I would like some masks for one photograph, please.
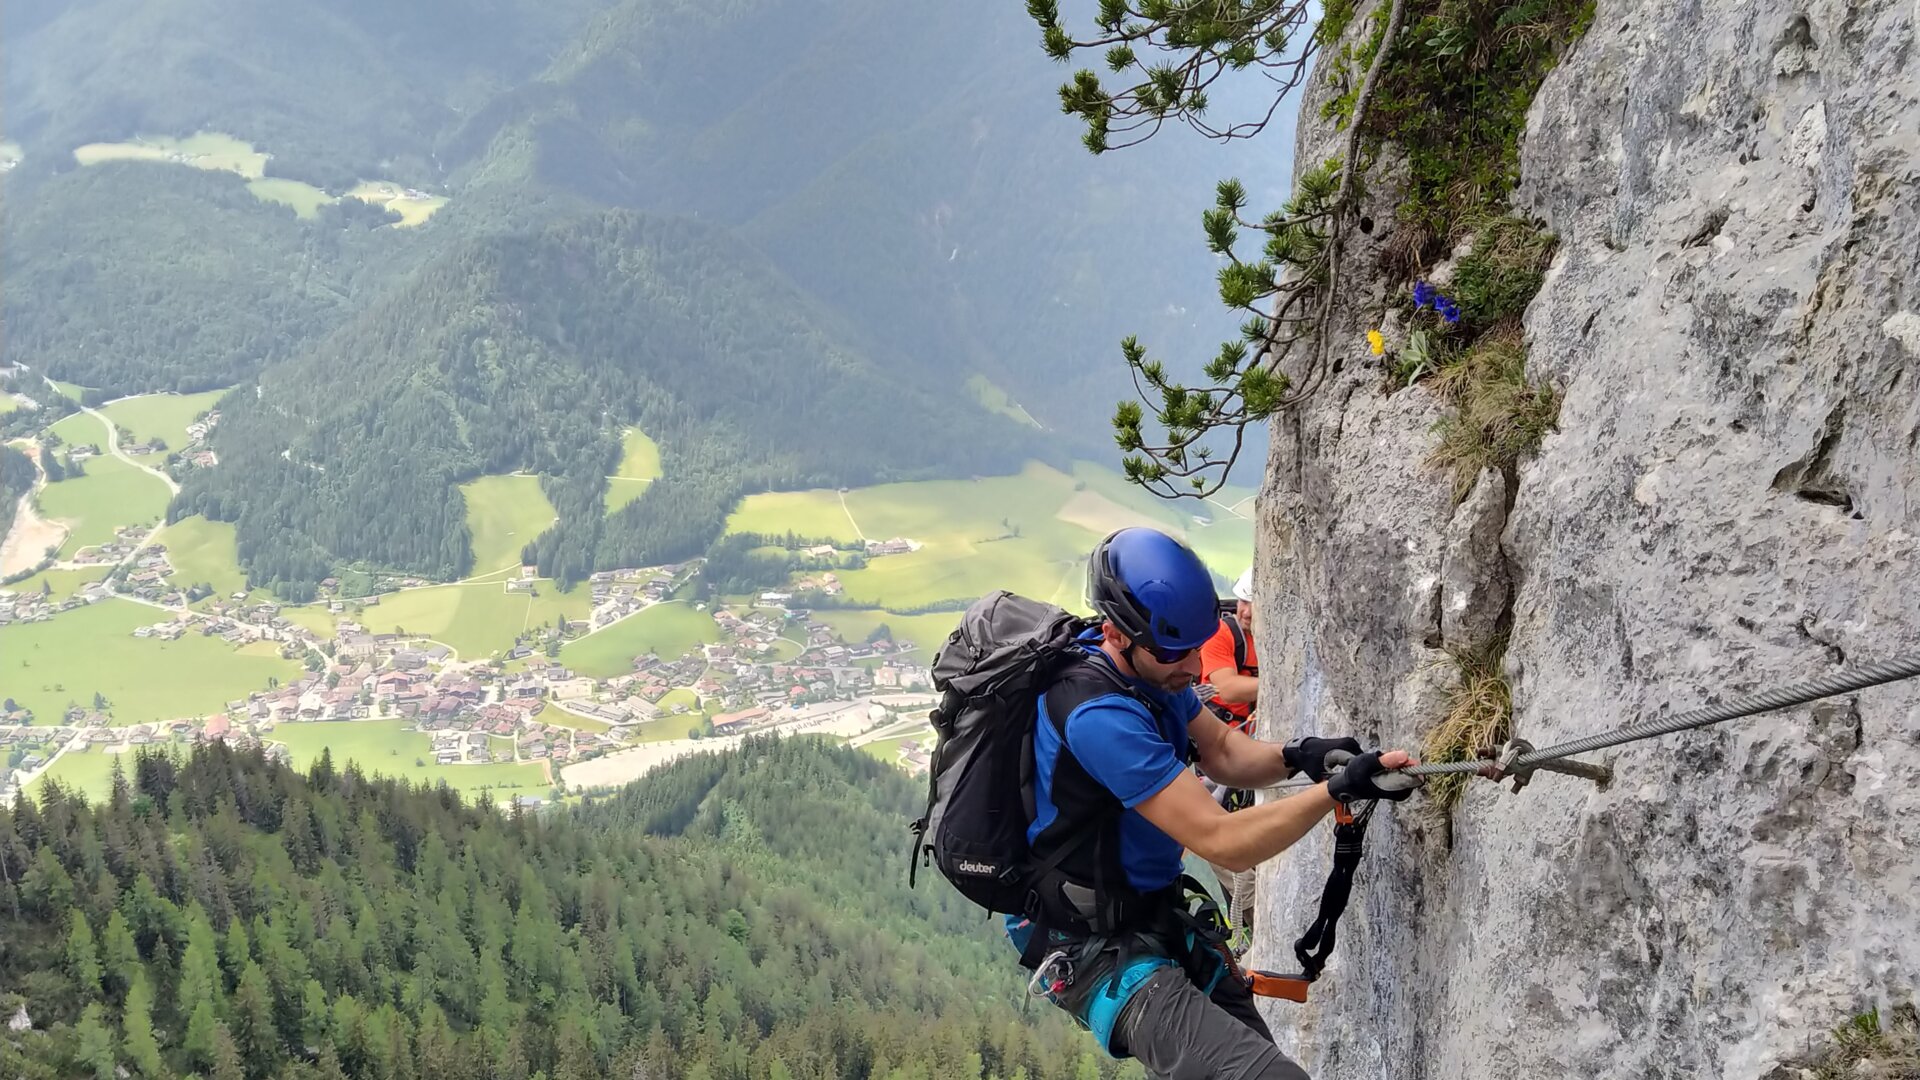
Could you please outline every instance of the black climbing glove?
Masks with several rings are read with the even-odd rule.
[[[1348,759],[1330,776],[1328,789],[1335,799],[1343,804],[1357,801],[1378,800],[1403,801],[1421,784],[1421,778],[1384,769],[1381,764],[1383,751],[1375,750]]]
[[[1355,738],[1325,738],[1300,736],[1286,743],[1282,748],[1283,760],[1291,775],[1304,772],[1312,781],[1318,782],[1328,780],[1330,768],[1327,758],[1332,751],[1343,751],[1350,755],[1359,755],[1363,747]]]

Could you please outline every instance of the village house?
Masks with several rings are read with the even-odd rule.
[[[738,713],[722,713],[714,718],[714,734],[732,734],[746,730],[755,724],[766,720],[769,712],[759,706],[752,709],[744,709]]]

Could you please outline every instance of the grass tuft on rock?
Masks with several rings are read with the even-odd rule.
[[[1505,216],[1486,219],[1475,227],[1475,240],[1470,251],[1460,258],[1447,291],[1460,302],[1468,318],[1477,326],[1491,327],[1510,319],[1518,319],[1539,289],[1558,241],[1555,236],[1520,218]]]
[[[1505,643],[1497,642],[1483,651],[1454,654],[1461,678],[1449,696],[1447,712],[1427,735],[1420,758],[1425,764],[1475,760],[1506,742],[1511,733],[1511,691],[1500,665]],[[1449,813],[1474,777],[1468,773],[1430,777],[1425,786],[1430,808],[1441,816]]]
[[[1455,408],[1435,426],[1441,438],[1427,463],[1452,470],[1454,499],[1462,499],[1484,468],[1511,470],[1521,458],[1534,453],[1558,419],[1560,398],[1551,387],[1530,381],[1526,374],[1526,351],[1517,329],[1506,333],[1485,336],[1443,363],[1433,379],[1433,391]]]
[[[1834,1031],[1832,1044],[1811,1063],[1806,1075],[1812,1080],[1920,1080],[1920,1012],[1912,1001],[1893,1008],[1884,1019],[1877,1008],[1857,1016]]]

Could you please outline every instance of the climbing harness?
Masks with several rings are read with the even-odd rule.
[[[1418,776],[1476,774],[1496,780],[1511,779],[1516,793],[1528,784],[1538,769],[1589,779],[1603,788],[1612,780],[1612,769],[1597,763],[1567,760],[1575,755],[1698,728],[1875,686],[1920,676],[1920,654],[1781,687],[1727,703],[1689,711],[1664,720],[1644,722],[1536,750],[1530,743],[1515,737],[1486,759],[1425,764],[1392,771]],[[1254,994],[1305,1003],[1309,986],[1316,981],[1334,947],[1336,925],[1348,902],[1355,870],[1362,855],[1365,829],[1376,804],[1370,802],[1354,813],[1345,805],[1336,807],[1334,868],[1325,885],[1315,921],[1293,947],[1302,971],[1286,975],[1261,970],[1242,973]],[[1312,787],[1312,780],[1293,780],[1273,785],[1267,791]]]

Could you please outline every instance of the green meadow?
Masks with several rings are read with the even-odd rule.
[[[865,569],[840,572],[846,596],[874,609],[897,610],[975,598],[1000,587],[1081,610],[1086,556],[1100,537],[1117,528],[1145,525],[1162,528],[1188,539],[1224,582],[1232,580],[1252,557],[1252,522],[1199,502],[1166,503],[1100,466],[1080,462],[1072,475],[1035,462],[1016,475],[880,485],[840,493],[826,489],[754,495],[745,499],[729,520],[730,531],[785,532],[853,538],[855,525],[869,541],[903,537],[922,545],[914,552],[873,558]],[[1211,524],[1201,525],[1195,514],[1211,517]]]
[[[658,719],[641,724],[631,730],[628,741],[633,744],[684,739],[689,738],[695,730],[701,727],[709,716],[718,714],[718,707],[701,710],[691,689],[682,688],[668,692],[657,704],[662,713]],[[671,714],[671,708],[674,703],[686,703],[692,711],[678,715]]]
[[[623,456],[616,475],[622,478],[637,480],[654,480],[662,475],[660,452],[656,442],[636,428],[630,428],[623,435]]]
[[[305,628],[322,638],[330,638],[335,635],[337,619],[322,604],[303,605],[283,607],[280,614],[294,624]]]
[[[402,216],[394,227],[413,227],[423,224],[450,200],[440,196],[409,197],[401,185],[385,181],[363,181],[347,191],[346,196],[383,206]]]
[[[302,219],[315,218],[320,207],[337,202],[336,198],[319,188],[301,181],[282,178],[263,177],[249,181],[248,190],[258,199],[288,206]]]
[[[85,166],[114,161],[146,161],[175,163],[208,170],[233,172],[249,179],[257,179],[263,176],[267,154],[257,150],[248,142],[219,132],[202,132],[185,138],[157,136],[140,136],[125,142],[87,144],[74,149],[73,156],[80,165]]]
[[[984,376],[976,373],[966,380],[966,388],[980,404],[990,410],[1034,428],[1041,428],[1040,424],[1002,388]]]
[[[863,642],[880,625],[885,624],[891,632],[891,639],[897,644],[912,643],[918,647],[913,661],[923,666],[930,666],[932,657],[959,622],[961,615],[957,612],[911,615],[904,615],[875,610],[817,610],[811,616],[832,627],[849,643]]]
[[[116,723],[126,725],[199,716],[222,710],[227,702],[266,687],[269,678],[291,679],[299,675],[301,665],[272,656],[242,654],[220,639],[191,632],[174,641],[134,638],[134,628],[166,620],[167,612],[122,599],[109,599],[62,614],[48,622],[0,626],[0,694],[34,711],[37,724],[56,724],[69,704],[90,705],[96,691],[105,697]]]
[[[75,162],[83,166],[119,161],[140,161],[177,164],[207,170],[232,172],[246,179],[251,193],[259,200],[287,205],[301,218],[314,218],[320,207],[339,201],[338,197],[305,182],[263,175],[269,155],[244,140],[220,132],[203,132],[184,138],[144,135],[128,141],[92,143],[74,149]],[[403,186],[389,181],[362,181],[345,193],[350,197],[385,207],[401,215],[395,227],[413,227],[424,223],[450,200],[441,196],[409,196]]]
[[[374,633],[400,632],[427,636],[456,650],[462,659],[478,659],[511,649],[518,634],[543,624],[556,626],[561,619],[585,620],[590,612],[591,596],[586,585],[577,585],[568,593],[560,593],[550,579],[539,579],[534,583],[535,593],[507,592],[502,581],[450,584],[383,594],[378,604],[348,615]]]
[[[814,489],[809,491],[764,493],[745,497],[729,517],[725,531],[782,534],[790,530],[800,535],[850,541],[860,538],[833,490]]]
[[[216,596],[224,597],[247,589],[246,576],[237,561],[236,529],[232,523],[212,521],[196,515],[179,520],[166,528],[159,541],[167,548],[167,558],[176,571],[174,580],[184,588],[203,582],[211,585]]]
[[[484,575],[508,567],[520,567],[522,548],[547,529],[557,517],[555,509],[540,488],[537,476],[516,474],[485,476],[460,486],[467,506],[467,523],[472,535],[473,574]]]
[[[89,801],[98,804],[110,797],[113,764],[118,760],[132,785],[133,755],[126,751],[111,753],[104,748],[90,747],[83,751],[69,751],[62,754],[29,786],[29,794],[38,797],[48,782],[57,780],[68,791],[83,794]]]
[[[191,395],[169,394],[156,394],[125,398],[101,407],[100,411],[114,423],[130,432],[136,442],[148,441],[156,437],[163,439],[170,449],[177,450],[188,444],[187,427],[196,418],[210,410],[227,391],[216,390]]]
[[[264,737],[269,741],[284,743],[289,749],[292,767],[305,772],[328,749],[336,770],[353,761],[367,774],[430,784],[442,782],[471,796],[488,787],[497,802],[520,794],[545,795],[550,787],[542,763],[512,763],[440,765],[433,760],[430,737],[420,731],[402,730],[413,722],[398,719],[280,724]]]
[[[559,660],[574,672],[594,678],[606,678],[631,672],[633,658],[650,652],[669,660],[692,652],[700,643],[719,641],[718,627],[707,613],[696,610],[688,604],[669,602],[651,606],[606,628],[561,646]]]
[[[162,480],[116,457],[104,453],[84,460],[85,475],[45,486],[37,499],[43,515],[66,523],[71,531],[60,555],[66,559],[81,548],[111,541],[120,525],[157,523],[164,514],[171,495]],[[73,414],[52,427],[68,445],[91,444],[106,447],[107,431],[97,419],[85,414]]]
[[[57,437],[66,445],[62,449],[77,445],[96,445],[103,455],[107,449],[107,431],[97,418],[83,412],[74,412],[57,421],[46,430]],[[78,401],[77,391],[73,396]],[[64,387],[69,384],[55,384]]]
[[[539,721],[554,726],[563,727],[579,731],[594,733],[603,733],[611,730],[612,724],[592,718],[577,715],[557,707],[550,707],[539,714]]]
[[[605,497],[605,511],[610,514],[641,497],[651,482],[662,475],[660,456],[657,444],[637,428],[626,430],[623,439],[623,456],[615,475],[608,477]]]

